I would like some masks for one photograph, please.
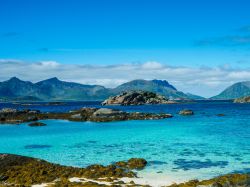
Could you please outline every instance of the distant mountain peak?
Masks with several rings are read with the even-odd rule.
[[[17,82],[22,81],[20,79],[14,76],[15,77],[11,77],[8,81],[9,82]]]
[[[53,77],[46,80],[47,81],[60,81],[57,77]]]
[[[179,91],[165,80],[145,80],[139,79],[130,81],[119,86],[111,89],[96,85],[85,85],[77,83],[71,82],[62,81],[55,77],[50,78],[36,83],[21,80],[16,77],[13,77],[7,81],[0,83],[0,99],[3,98],[13,99],[14,97],[21,98],[27,98],[31,97],[36,98],[40,100],[96,100],[102,100],[106,99],[111,96],[116,95],[122,92],[127,91],[137,90],[153,92],[166,97],[167,98],[175,98],[180,99],[184,98],[189,98],[189,96],[180,91]]]
[[[151,81],[155,83],[158,85],[163,86],[174,89],[175,90],[177,90],[173,85],[169,84],[169,82],[165,80],[159,80],[155,79]]]
[[[232,85],[228,87],[218,95],[217,95],[211,98],[214,99],[234,99],[250,95],[250,81],[242,81],[244,82],[239,82],[235,83]]]
[[[57,77],[53,77],[42,81],[39,82],[48,83],[56,83],[61,82]]]

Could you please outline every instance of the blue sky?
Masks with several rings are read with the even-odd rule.
[[[4,62],[8,60],[21,61],[25,63],[34,63],[52,61],[64,65],[83,65],[102,66],[153,62],[157,62],[164,66],[176,67],[199,68],[205,67],[210,68],[223,67],[232,68],[242,71],[249,68],[250,58],[250,0],[244,0],[21,0],[0,0],[0,59]],[[228,85],[237,80],[230,80],[223,84]],[[138,78],[151,79],[146,74]],[[193,77],[194,80],[200,77]],[[2,76],[1,79],[8,78]],[[236,81],[244,80],[241,78]]]

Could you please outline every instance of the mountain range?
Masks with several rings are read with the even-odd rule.
[[[232,85],[227,88],[218,95],[211,98],[212,99],[234,99],[246,96],[250,96],[250,81],[245,81],[243,82],[239,82]]]
[[[203,99],[205,98],[188,93],[186,94],[182,92],[177,90],[175,87],[164,80],[135,80],[122,84],[115,88],[105,88],[104,86],[96,85],[86,85],[72,82],[68,82],[62,81],[55,77],[35,83],[27,81],[23,81],[15,77],[14,77],[6,81],[0,82],[0,100],[3,101],[70,101],[103,100],[109,98],[107,97],[113,96],[125,91],[137,90],[150,91],[164,96],[171,99]]]

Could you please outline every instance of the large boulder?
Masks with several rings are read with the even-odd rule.
[[[99,109],[93,113],[93,116],[108,116],[121,115],[127,113],[119,110],[118,110],[106,108],[101,108]]]
[[[144,168],[147,164],[147,161],[145,159],[141,158],[132,158],[127,161],[120,161],[115,163],[116,166],[123,168],[127,168],[132,170],[135,169],[139,170]]]
[[[128,92],[123,92],[122,94],[112,97],[111,97],[103,102],[102,105],[136,105],[153,104],[164,104],[173,103],[173,101],[170,101],[163,96],[156,94],[152,92],[144,91],[130,91]]]

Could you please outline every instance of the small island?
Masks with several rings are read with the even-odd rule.
[[[172,104],[177,102],[173,101],[172,101],[168,99],[163,96],[152,92],[146,91],[127,91],[129,92],[124,92],[116,96],[111,97],[105,100],[102,104],[103,105],[124,105],[122,106],[129,105],[136,105],[155,104]]]

